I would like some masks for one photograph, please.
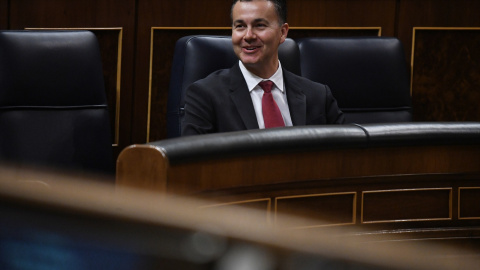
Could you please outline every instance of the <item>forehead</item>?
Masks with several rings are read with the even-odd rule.
[[[264,19],[270,21],[278,20],[274,4],[270,1],[264,0],[254,0],[252,1],[238,1],[234,6],[232,10],[232,17],[233,21],[242,20],[242,21]]]

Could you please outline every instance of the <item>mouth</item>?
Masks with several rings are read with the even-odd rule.
[[[247,53],[252,53],[257,51],[260,47],[258,46],[245,46],[247,47],[243,47],[243,51]]]

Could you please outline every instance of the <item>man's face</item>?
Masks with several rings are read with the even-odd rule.
[[[232,13],[232,18],[233,22],[232,29],[232,42],[234,50],[237,56],[247,68],[250,71],[260,77],[267,78],[274,74],[278,67],[278,46],[285,41],[288,31],[288,24],[280,25],[278,17],[272,2],[264,0],[255,0],[247,2],[237,2],[233,8]]]

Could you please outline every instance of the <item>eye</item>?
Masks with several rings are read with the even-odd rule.
[[[236,24],[235,26],[234,24],[234,29],[240,29],[244,28],[244,25],[240,24]]]

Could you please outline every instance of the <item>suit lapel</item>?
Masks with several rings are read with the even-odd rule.
[[[292,74],[284,69],[283,71],[286,88],[287,99],[289,106],[290,113],[293,125],[296,126],[302,125],[306,125],[306,97],[297,81]]]
[[[238,111],[247,129],[257,129],[259,128],[255,112],[249,91],[247,85],[237,62],[237,64],[232,67],[230,71],[231,72],[230,91],[231,91],[230,96]]]

